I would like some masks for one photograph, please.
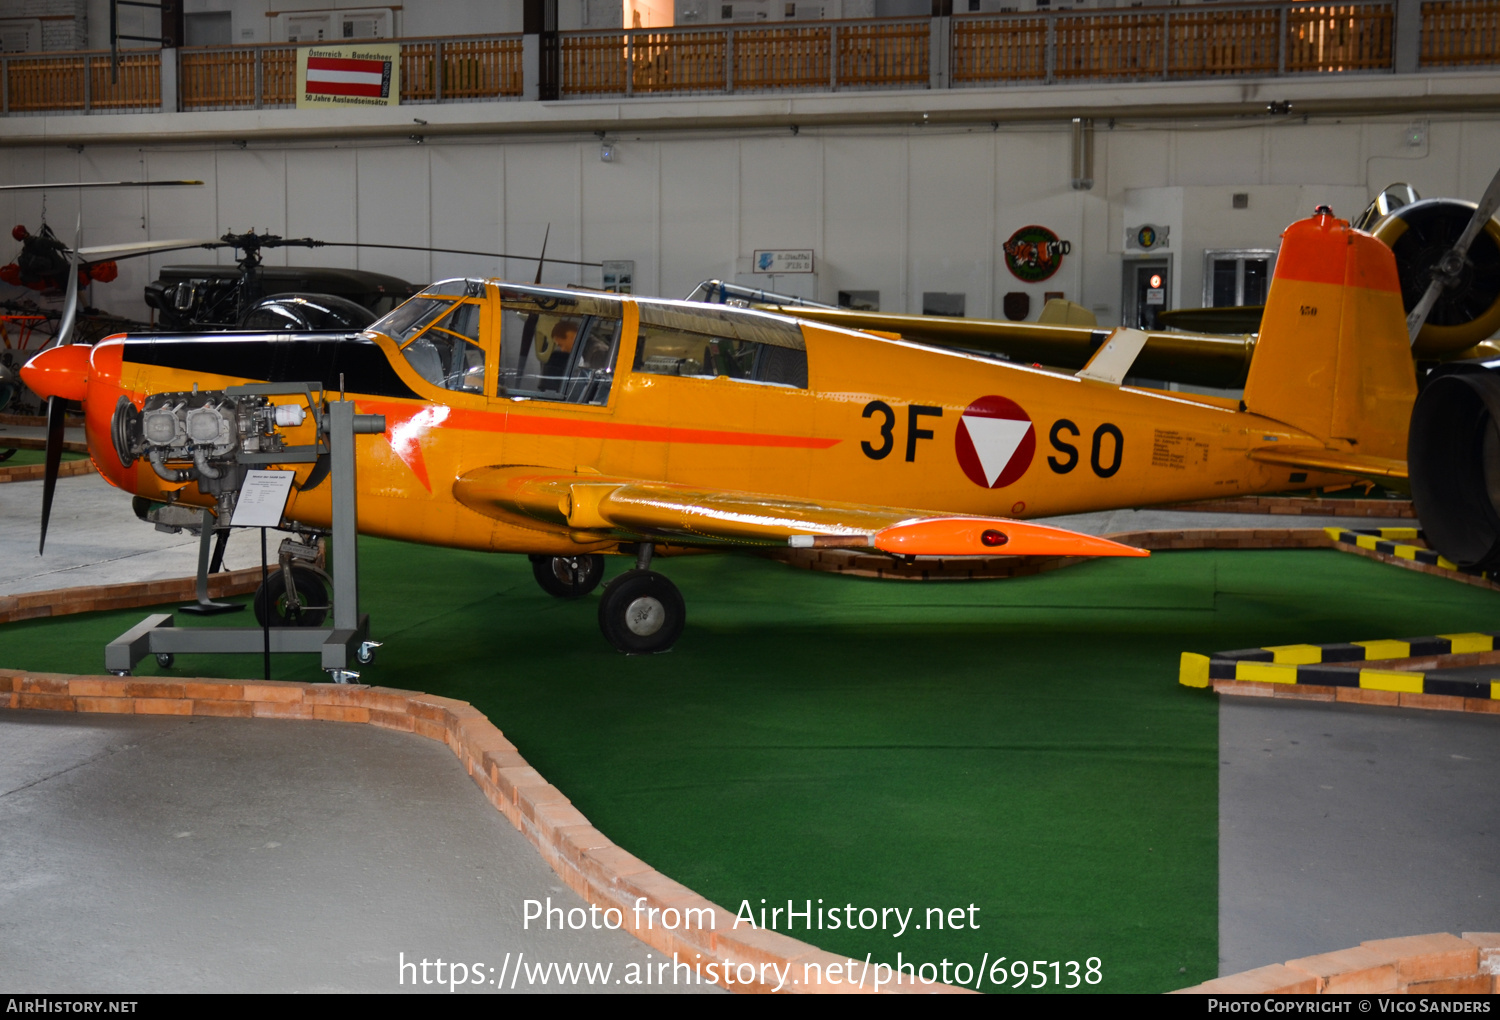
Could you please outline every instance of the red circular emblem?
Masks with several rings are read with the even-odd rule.
[[[958,463],[970,480],[982,487],[995,490],[1010,485],[1024,474],[1032,462],[1036,446],[1035,432],[1028,414],[1015,402],[1002,396],[988,395],[975,400],[963,413],[954,439]]]

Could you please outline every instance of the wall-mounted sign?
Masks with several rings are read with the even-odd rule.
[[[1169,248],[1170,227],[1150,224],[1145,224],[1140,226],[1126,229],[1126,248],[1136,250],[1152,250]]]
[[[303,47],[297,50],[296,81],[296,104],[298,108],[314,108],[335,106],[399,106],[400,92],[400,44],[362,43],[351,45]]]
[[[793,274],[814,272],[814,254],[812,249],[797,249],[795,250],[755,250],[752,262],[753,272],[759,274]]]
[[[633,278],[635,265],[634,260],[604,260],[602,266],[602,282],[604,291],[625,294],[633,294]]]
[[[1071,242],[1060,240],[1054,232],[1042,226],[1030,225],[1017,230],[1003,246],[1006,265],[1013,275],[1025,282],[1036,283],[1048,279],[1055,274],[1060,267],[1063,256],[1071,252]]]

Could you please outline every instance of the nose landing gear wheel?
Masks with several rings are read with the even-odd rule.
[[[593,591],[601,581],[605,570],[604,556],[597,554],[564,557],[536,555],[531,558],[535,578],[544,591],[559,598],[574,599],[583,597]]]
[[[268,613],[272,627],[297,626],[314,627],[322,625],[330,608],[327,589],[318,573],[295,565],[292,569],[292,578],[296,596],[295,602],[288,599],[284,581],[279,570],[272,571],[267,582],[258,589],[254,597],[254,613],[258,624],[265,625]]]
[[[677,587],[666,576],[637,568],[620,575],[605,588],[599,607],[599,623],[604,636],[618,650],[627,654],[650,654],[669,650],[681,634],[685,621],[685,604]]]

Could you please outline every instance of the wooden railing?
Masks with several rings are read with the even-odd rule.
[[[1263,76],[1288,73],[1390,70],[1393,65],[1393,4],[1387,0],[1338,4],[1306,3],[1233,7],[1184,7],[1111,13],[1088,12],[954,17],[952,32],[952,85],[985,86],[1007,83],[1122,79],[1161,80],[1226,76]]]
[[[1422,32],[1420,65],[1423,69],[1494,65],[1500,62],[1500,0],[1441,0],[1422,4]]]
[[[1156,80],[1392,71],[1395,59],[1394,0],[1348,0],[1338,3],[1311,2],[1141,8],[1113,11],[954,16],[944,36],[931,17],[562,33],[558,41],[559,92],[566,97],[930,88],[946,84],[931,68],[948,64],[947,86],[975,87],[1063,81]],[[108,53],[0,54],[0,114],[149,111],[162,109],[160,54],[151,50],[123,53],[113,71]],[[521,36],[401,40],[401,103],[417,104],[518,99],[524,94]],[[294,106],[296,47],[282,44],[178,50],[177,109],[201,110]],[[1429,0],[1421,5],[1420,69],[1500,66],[1500,0]],[[946,61],[929,51],[946,46]]]
[[[930,18],[909,18],[886,21],[823,22],[748,28],[728,25],[709,29],[660,29],[564,34],[561,43],[560,91],[563,96],[833,90],[841,89],[926,87],[929,83]]]
[[[0,81],[3,85],[4,112],[138,112],[160,110],[160,53],[151,51],[120,55],[118,67],[112,69],[108,53],[67,53],[59,55],[13,56],[6,58]]]

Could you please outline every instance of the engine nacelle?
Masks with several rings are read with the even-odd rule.
[[[1500,331],[1500,224],[1492,218],[1473,241],[1457,287],[1443,291],[1414,343],[1413,352],[1418,358],[1439,359],[1455,356]],[[1384,215],[1370,228],[1372,233],[1392,249],[1396,260],[1404,307],[1408,313],[1416,306],[1432,280],[1431,271],[1443,254],[1454,246],[1473,215],[1477,204],[1454,199],[1431,199],[1406,204]]]
[[[1413,502],[1430,546],[1460,567],[1487,570],[1500,566],[1500,361],[1452,363],[1438,368],[1428,380],[1414,404],[1408,440],[1408,466]]]

